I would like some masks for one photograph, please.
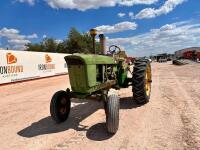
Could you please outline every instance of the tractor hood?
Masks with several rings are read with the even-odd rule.
[[[102,64],[116,64],[114,58],[110,56],[101,55],[85,54],[71,54],[73,55],[69,55],[64,57],[66,62],[67,62],[68,65],[81,65],[79,64],[87,65]]]

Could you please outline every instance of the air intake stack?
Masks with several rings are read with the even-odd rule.
[[[96,49],[95,44],[96,46],[95,38],[97,34],[97,30],[95,29],[91,29],[90,32],[91,38],[92,36],[93,44],[93,53],[96,54]]]

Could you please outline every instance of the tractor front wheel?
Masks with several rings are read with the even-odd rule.
[[[52,118],[56,123],[60,123],[66,121],[68,117],[70,112],[71,102],[70,98],[70,94],[64,91],[59,91],[55,93],[52,98],[50,106],[50,113]]]
[[[151,65],[149,61],[144,59],[145,60],[137,60],[133,69],[133,85],[132,89],[133,93],[133,97],[136,102],[136,103],[140,104],[144,104],[148,102],[149,102],[151,91],[151,84],[152,80],[151,69]]]
[[[120,105],[119,104],[119,97],[117,95],[113,94],[114,95],[110,95],[108,98],[106,104],[105,102],[106,116],[106,124],[108,132],[113,134],[117,132],[119,125],[119,109]]]

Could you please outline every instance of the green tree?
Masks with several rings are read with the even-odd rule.
[[[29,43],[24,46],[28,47],[26,49],[26,51],[30,51],[45,52],[56,52],[58,45],[56,41],[54,39],[50,38],[46,38],[45,40],[44,38],[42,42],[38,44],[38,43],[35,44]]]
[[[60,42],[62,43],[58,43],[56,50],[57,53],[66,53],[66,48],[65,50],[64,42]]]
[[[28,47],[26,49],[26,51],[30,51],[43,52],[43,45],[41,44],[35,44],[29,43],[24,46]]]
[[[27,47],[26,51],[34,51],[49,52],[66,53],[71,53],[69,54],[76,53],[93,53],[92,40],[91,36],[86,33],[81,34],[81,33],[76,30],[76,28],[71,28],[67,37],[63,42],[59,43],[56,42],[53,38],[49,38],[43,39],[43,41],[39,44],[32,44],[30,43],[26,45]],[[98,42],[96,42],[96,48],[97,54],[100,47]]]
[[[66,41],[66,46],[68,54],[69,53],[79,53],[77,52],[82,53],[87,52],[87,49],[85,49],[87,46],[85,41],[84,40],[84,36],[78,32],[75,28],[72,28],[69,33],[68,36],[68,37]]]
[[[50,38],[45,38],[42,43],[44,49],[43,50],[43,51],[48,52],[56,52],[58,44],[54,39]]]

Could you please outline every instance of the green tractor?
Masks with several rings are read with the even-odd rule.
[[[109,47],[109,54],[106,53],[105,48],[105,38],[103,34],[99,34],[100,40],[101,50],[101,54],[96,55],[95,48],[95,36],[97,35],[97,31],[91,28],[90,33],[93,39],[93,44],[94,54],[73,54],[65,57],[65,61],[67,62],[70,82],[71,86],[71,91],[68,87],[66,91],[59,91],[54,94],[51,101],[50,108],[50,112],[51,116],[56,123],[60,123],[66,121],[70,113],[71,101],[72,98],[85,99],[85,98],[94,97],[98,98],[104,102],[104,106],[106,117],[106,121],[107,131],[113,134],[117,132],[119,124],[119,111],[120,107],[119,98],[117,94],[110,93],[109,91],[111,88],[119,90],[121,88],[126,88],[132,85],[133,99],[139,104],[144,104],[148,102],[150,98],[152,77],[151,74],[151,66],[149,61],[145,59],[136,59],[132,64],[127,61],[127,56],[125,52],[120,49],[120,47],[113,45]],[[130,71],[132,78],[128,77]],[[130,66],[133,66],[133,69],[130,69]]]

